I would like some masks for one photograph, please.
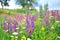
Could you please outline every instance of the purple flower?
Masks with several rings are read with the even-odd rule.
[[[14,27],[10,24],[12,23],[8,23],[8,28],[11,32],[12,31],[12,27]]]
[[[34,16],[32,16],[31,19],[31,26],[34,27]]]
[[[60,15],[56,16],[58,17],[58,20],[60,20]]]
[[[27,15],[26,18],[26,31],[27,35],[29,35],[33,32],[34,28],[34,17],[32,15],[32,17]]]
[[[17,21],[14,20],[14,26],[13,24],[14,30],[16,32],[17,25],[18,25]]]
[[[23,22],[24,20],[24,16],[21,14],[15,14],[14,16],[15,20],[19,22],[19,21]]]
[[[53,10],[52,12],[52,16],[54,16],[55,18],[56,14]]]
[[[29,31],[30,25],[30,20],[29,19],[30,17],[28,13],[26,16],[26,32],[29,36],[29,32],[30,30]]]
[[[16,30],[17,26],[18,25],[14,25],[14,32],[18,31]]]
[[[7,30],[7,24],[6,23],[8,22],[4,21],[4,30]]]
[[[26,25],[26,31],[30,26],[30,24],[27,20]]]
[[[31,22],[31,28],[30,35],[34,30],[34,22]]]
[[[44,21],[47,26],[48,24],[48,20],[46,18]]]
[[[16,32],[16,30],[17,26],[15,24],[14,26],[14,32]]]
[[[10,32],[11,31],[12,31],[13,28],[16,33],[16,30],[18,23],[14,18],[12,21],[12,18],[8,16],[7,15],[6,20],[8,22],[5,22],[4,23],[4,29],[6,29],[6,26]],[[9,24],[7,25],[6,23],[7,23]]]

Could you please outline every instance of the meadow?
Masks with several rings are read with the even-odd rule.
[[[60,18],[60,15],[52,11],[52,14],[51,15],[49,15],[49,12],[46,11],[46,12],[43,12],[43,15],[40,16],[40,13],[37,10],[34,9],[34,10],[32,9],[32,10],[30,10],[30,12],[26,12],[26,10],[25,9],[15,9],[15,10],[9,10],[9,9],[0,9],[0,40],[60,40],[60,19],[59,18]],[[45,13],[48,13],[48,14],[45,14]],[[48,15],[49,15],[49,16]]]

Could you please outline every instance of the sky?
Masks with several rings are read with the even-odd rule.
[[[58,10],[60,10],[60,0],[39,0],[39,2],[38,3],[43,5],[47,3],[48,3],[48,5],[49,9]]]
[[[48,3],[48,7],[51,11],[51,9],[54,10],[60,10],[60,0],[37,0],[38,4],[38,5],[42,5],[43,6]],[[9,7],[10,9],[19,8],[20,8],[20,6],[19,5],[15,5],[15,4],[14,0],[11,0],[9,3],[10,6]],[[39,6],[34,7],[38,9],[39,9]],[[0,6],[1,8],[1,4]],[[21,8],[22,8],[23,7],[21,7]]]

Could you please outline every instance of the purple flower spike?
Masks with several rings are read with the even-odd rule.
[[[7,30],[7,24],[6,23],[8,22],[4,21],[4,30]]]
[[[12,26],[9,22],[8,24],[8,28],[11,32],[12,30]]]
[[[14,32],[18,31],[16,29],[18,24],[17,21],[14,20],[14,27],[13,25],[14,29]]]
[[[29,17],[30,17],[28,13],[26,16],[26,32],[28,35],[29,26],[30,28]]]
[[[46,18],[44,21],[47,26],[48,24],[48,20]]]
[[[18,26],[14,25],[14,32],[16,32],[16,27]]]
[[[32,15],[32,17],[29,15],[27,15],[26,18],[26,31],[27,35],[29,35],[33,32],[34,28],[34,17]]]
[[[34,16],[30,17],[32,18],[31,21],[31,25],[32,29],[31,30],[31,34],[34,30]]]

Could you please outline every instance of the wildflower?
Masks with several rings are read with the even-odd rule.
[[[22,37],[23,40],[26,40],[26,36],[24,34]]]
[[[11,34],[16,35],[19,33],[15,32]]]
[[[8,28],[11,32],[12,31],[12,27],[11,23],[8,23]]]
[[[34,17],[32,15],[32,17],[28,15],[27,14],[26,21],[26,31],[27,35],[30,35],[34,30]]]
[[[16,29],[18,30],[20,28],[17,27]]]
[[[34,16],[32,16],[31,19],[31,34],[34,30]]]
[[[12,23],[11,17],[7,16],[6,19],[7,23],[6,24],[8,28],[8,30],[12,31],[12,25],[11,21]]]
[[[14,26],[13,24],[14,30],[15,33],[16,31],[17,25],[18,25],[17,21],[14,20]]]
[[[32,40],[29,38],[27,38],[27,40]]]
[[[48,20],[46,18],[44,21],[47,26],[48,24]]]
[[[30,19],[29,21],[30,17],[28,13],[26,16],[26,33],[29,34],[29,32],[30,30],[29,31],[30,25]]]
[[[14,25],[14,32],[16,32],[16,27],[18,26]]]
[[[46,29],[42,26],[41,30],[44,31]]]
[[[25,17],[21,14],[17,14],[17,16],[15,13],[14,18],[18,20],[16,20],[17,22],[21,21],[22,22],[24,18]]]
[[[26,32],[29,36],[29,32],[31,28],[30,29],[30,25],[31,24],[27,23],[26,28]]]
[[[7,21],[4,21],[4,30],[7,30],[7,25],[8,25]]]

